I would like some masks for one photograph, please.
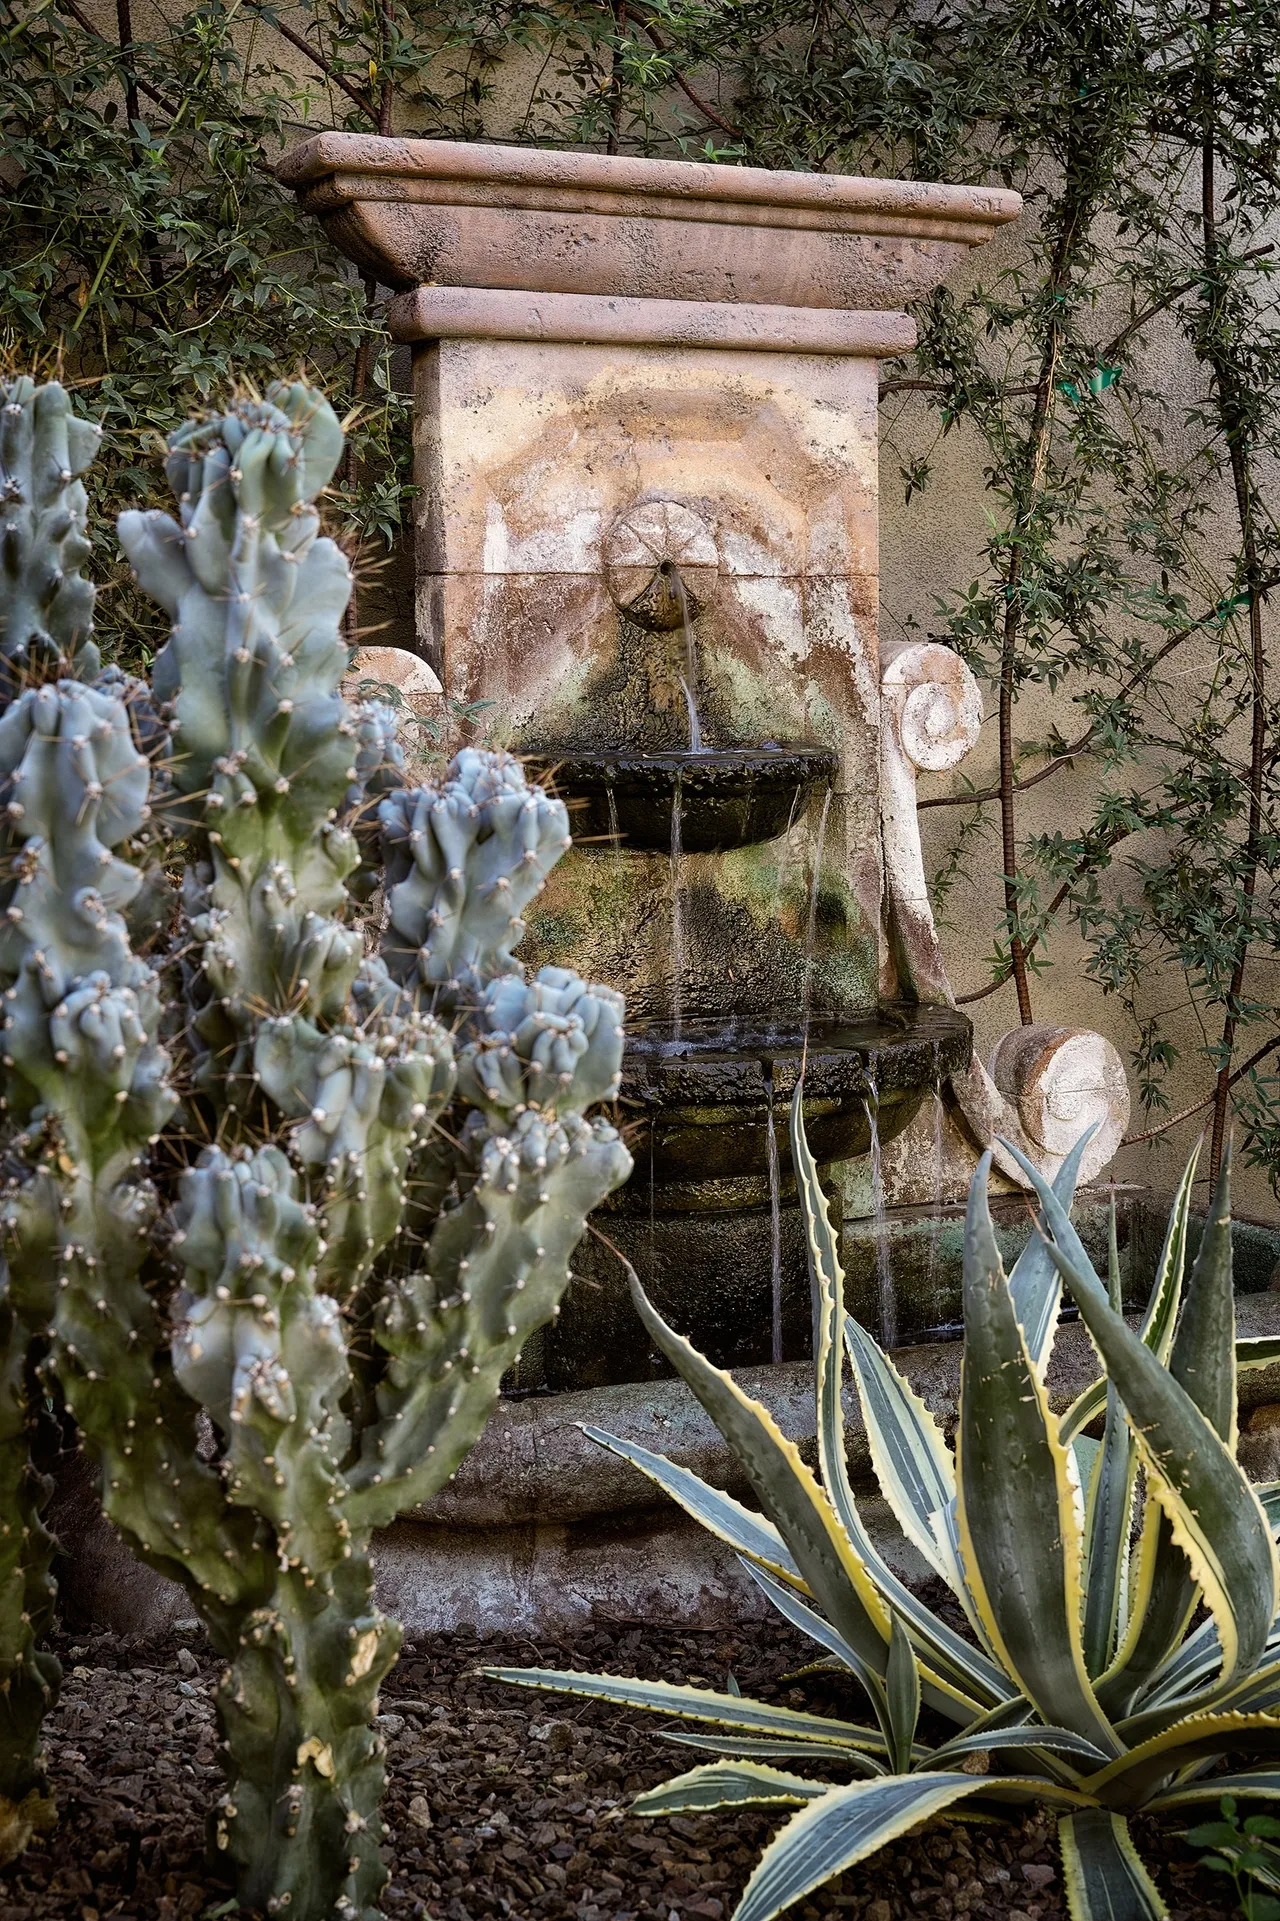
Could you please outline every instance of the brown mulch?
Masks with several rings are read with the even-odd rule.
[[[626,1812],[630,1795],[704,1758],[661,1739],[652,1720],[565,1697],[521,1693],[471,1676],[477,1663],[593,1668],[722,1686],[731,1672],[744,1691],[800,1706],[823,1701],[862,1719],[854,1694],[834,1695],[827,1679],[787,1681],[813,1650],[784,1630],[665,1631],[608,1623],[565,1643],[438,1637],[407,1651],[384,1692],[382,1728],[389,1746],[392,1879],[382,1900],[390,1920],[480,1921],[494,1915],[580,1921],[719,1921],[728,1914],[777,1818],[754,1814],[645,1820]],[[203,1862],[203,1812],[220,1788],[209,1688],[216,1665],[195,1630],[160,1643],[129,1645],[114,1636],[86,1636],[61,1648],[68,1678],[49,1731],[51,1770],[60,1808],[59,1827],[0,1878],[0,1921],[184,1921],[233,1909]],[[1066,1912],[1051,1824],[1033,1817],[1018,1828],[939,1822],[905,1839],[789,1912],[799,1921],[896,1921],[900,1918],[1000,1917],[1000,1921],[1055,1921]],[[1147,1826],[1139,1835],[1178,1921],[1227,1921],[1229,1888],[1201,1870],[1172,1830]]]

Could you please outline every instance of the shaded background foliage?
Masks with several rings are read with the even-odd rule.
[[[919,535],[931,525],[938,474],[962,452],[986,479],[962,563],[930,575],[900,629],[886,604],[886,639],[931,635],[957,647],[988,684],[993,776],[926,796],[943,913],[964,899],[966,1001],[989,1001],[1011,1021],[1041,1014],[1055,954],[1080,964],[1122,1013],[1145,1115],[1133,1134],[1211,1124],[1211,1174],[1233,1113],[1273,1190],[1280,1181],[1280,1019],[1275,694],[1267,649],[1280,553],[1275,517],[1280,353],[1274,280],[1280,183],[1280,38],[1264,0],[879,0],[567,0],[557,7],[482,0],[441,8],[410,0],[210,0],[143,14],[134,0],[0,0],[0,102],[9,203],[0,218],[0,296],[10,355],[61,369],[107,426],[100,513],[148,492],[152,439],[223,383],[307,361],[359,416],[332,514],[367,576],[358,619],[374,626],[383,610],[371,572],[402,529],[408,501],[407,401],[379,324],[379,289],[358,280],[274,184],[270,165],[283,144],[319,125],[704,156],[769,166],[1003,181],[1029,197],[1017,238],[922,307],[920,349],[883,372],[886,489],[896,472]],[[101,602],[105,648],[127,656],[153,646],[109,590]],[[989,955],[980,963],[971,930],[990,905]],[[1175,1080],[1193,1094],[1175,1113],[1168,1088]]]

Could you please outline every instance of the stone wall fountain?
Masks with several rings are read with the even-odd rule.
[[[917,772],[954,766],[976,737],[981,705],[969,670],[945,647],[916,645],[882,663],[877,642],[877,362],[911,349],[915,327],[903,309],[1019,213],[1018,196],[1002,191],[325,133],[287,155],[279,174],[361,269],[397,291],[388,326],[414,353],[417,649],[444,696],[485,703],[489,737],[539,760],[575,809],[576,848],[551,877],[522,953],[535,964],[563,959],[626,992],[630,1034],[625,1088],[637,1174],[598,1227],[639,1269],[665,1312],[722,1363],[748,1367],[787,1425],[803,1418],[810,1294],[786,1148],[786,1109],[801,1069],[809,1133],[838,1198],[868,1166],[874,1206],[894,1205],[880,1150],[940,1100],[971,1161],[998,1128],[1051,1168],[1087,1120],[1102,1120],[1087,1173],[1110,1159],[1128,1115],[1122,1068],[1099,1036],[1018,1030],[983,1069],[945,979],[929,908],[914,807]],[[595,1418],[702,1461],[712,1440],[680,1384],[663,1380],[625,1296],[616,1255],[589,1239],[555,1333],[522,1357],[519,1387],[444,1500],[384,1543],[383,1576],[411,1628],[462,1620],[535,1624],[575,1618],[596,1603],[675,1615],[739,1593],[701,1535],[687,1541],[630,1470],[593,1450],[574,1423]],[[914,1330],[882,1261],[859,1309],[890,1340]]]

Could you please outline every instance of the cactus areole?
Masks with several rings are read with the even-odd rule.
[[[229,1788],[212,1814],[211,1845],[244,1905],[300,1921],[378,1914],[383,1746],[372,1719],[401,1631],[373,1602],[370,1534],[442,1487],[479,1434],[507,1369],[531,1331],[556,1313],[588,1211],[627,1177],[631,1161],[613,1126],[585,1111],[616,1094],[622,1044],[620,996],[556,968],[529,982],[514,955],[525,908],[568,843],[566,812],[508,757],[466,749],[436,787],[408,788],[388,711],[343,703],[348,563],[321,531],[315,502],[341,457],[342,434],[324,398],[301,383],[276,386],[174,435],[166,465],[178,511],[124,513],[119,536],[141,586],[172,618],[149,688],[112,672],[71,677],[61,601],[6,573],[6,660],[32,663],[0,722],[6,916],[2,934],[9,1186],[4,1201],[7,1302],[47,1344],[68,1405],[102,1464],[105,1511],[138,1555],[186,1587],[226,1665],[216,1693]],[[77,499],[18,537],[42,542],[46,570],[83,519],[68,453],[60,485]],[[381,859],[389,921],[380,954],[369,955],[349,902],[370,892]],[[33,443],[59,404],[21,382],[14,404]],[[188,859],[178,892],[154,858],[177,835]]]

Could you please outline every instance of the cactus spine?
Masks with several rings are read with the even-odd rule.
[[[20,1064],[36,1043],[43,1079],[58,1071],[48,1046],[50,997],[92,962],[97,906],[111,895],[110,857],[87,818],[74,828],[69,863],[85,896],[78,907],[36,918],[34,942],[16,931],[48,849],[31,848],[21,825],[28,809],[38,818],[48,801],[29,751],[33,729],[58,737],[64,708],[93,737],[79,753],[86,763],[100,751],[102,727],[112,729],[112,746],[124,745],[114,731],[122,718],[74,683],[97,673],[98,655],[91,639],[94,587],[78,570],[88,555],[85,490],[77,478],[97,448],[98,430],[75,417],[64,389],[21,378],[0,384],[0,913],[0,978],[5,988],[1,1148],[4,1182],[0,1221],[8,1231],[20,1216],[26,1224],[27,1260],[9,1264],[9,1231],[0,1258],[0,1804],[0,1863],[12,1859],[51,1814],[40,1744],[41,1723],[61,1683],[59,1664],[39,1643],[53,1620],[54,1591],[50,1573],[54,1544],[41,1519],[51,1485],[32,1460],[40,1392],[37,1370],[47,1350],[53,1311],[58,1195],[45,1170],[53,1138],[38,1107],[37,1081],[22,1081]],[[27,946],[41,950],[41,962],[19,974]]]
[[[27,692],[0,724],[0,759],[23,794],[8,941],[8,1041],[32,1174],[8,1204],[15,1266],[52,1277],[56,1363],[67,1401],[102,1462],[105,1511],[146,1562],[185,1584],[227,1664],[217,1695],[229,1784],[211,1833],[244,1905],[302,1920],[377,1915],[383,1753],[371,1719],[401,1633],[372,1600],[370,1532],[441,1487],[480,1431],[507,1365],[556,1308],[587,1212],[628,1174],[630,1161],[613,1127],[584,1110],[617,1091],[622,1002],[558,969],[528,983],[512,954],[526,905],[567,843],[566,814],[508,758],[464,751],[439,787],[407,790],[385,715],[344,705],[346,562],[320,531],[315,503],[342,451],[338,423],[317,393],[294,383],[176,434],[166,466],[179,511],[122,515],[120,538],[140,582],[173,619],[152,683],[171,733],[156,781],[112,679]],[[141,890],[140,839],[172,827],[193,854],[155,965],[180,1016],[163,1020],[158,975],[131,950],[125,914]],[[348,912],[348,880],[367,881],[375,815],[387,856],[391,923],[383,954],[369,957]],[[211,1418],[214,1450],[196,1445],[199,1410]]]

